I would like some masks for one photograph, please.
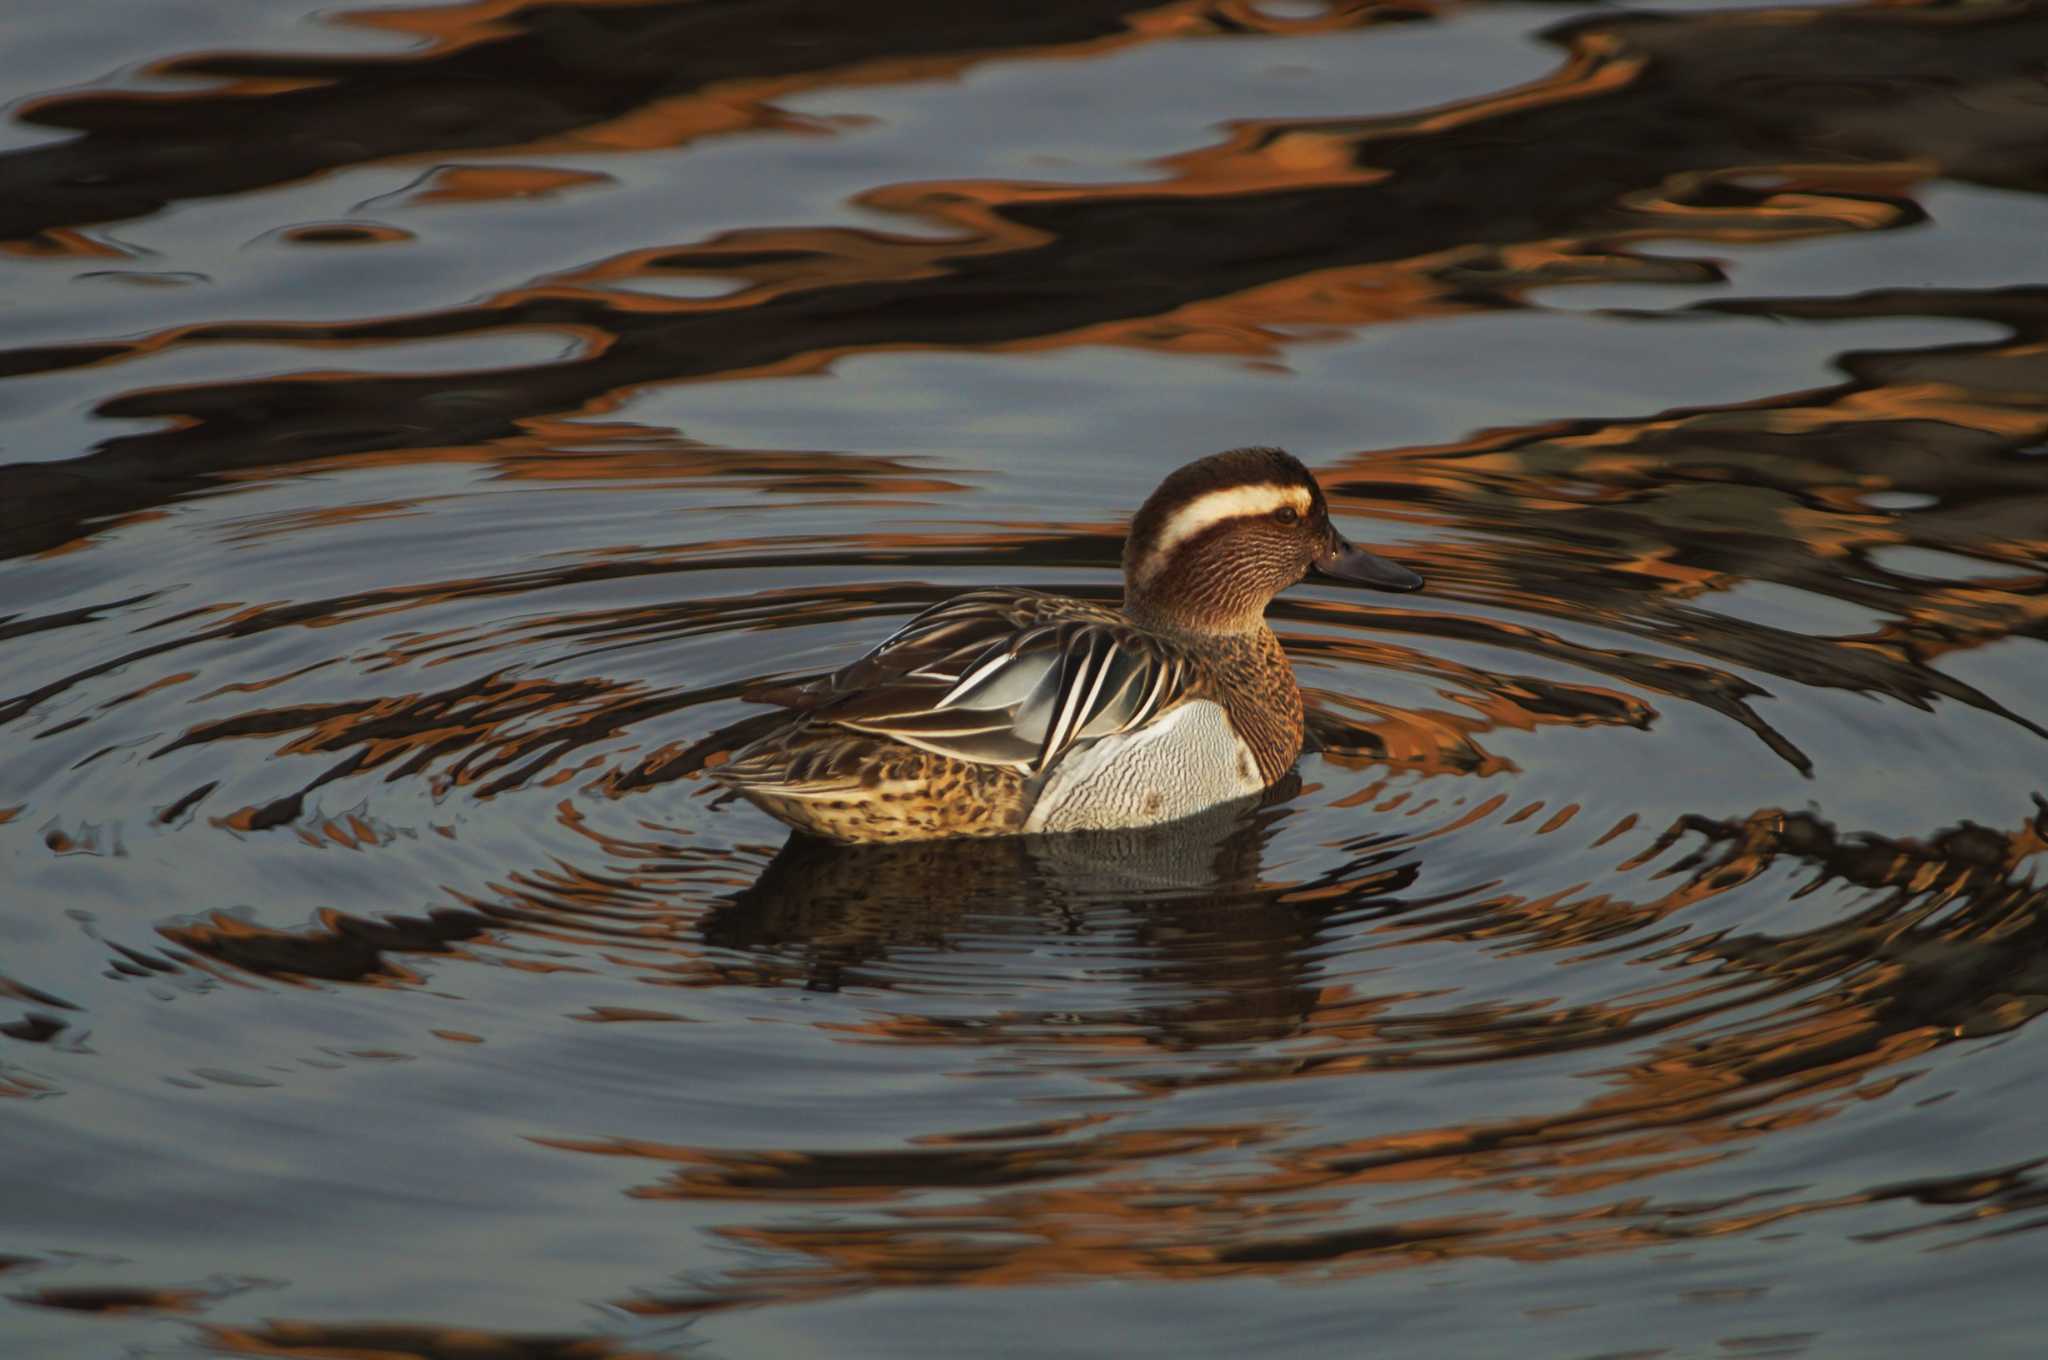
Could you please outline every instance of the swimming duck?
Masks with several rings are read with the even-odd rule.
[[[1264,791],[1290,770],[1302,747],[1304,707],[1291,666],[1263,614],[1274,595],[1313,572],[1379,589],[1410,592],[1424,585],[1419,575],[1348,543],[1330,522],[1322,490],[1300,461],[1276,448],[1241,448],[1199,459],[1170,474],[1133,518],[1123,551],[1124,601],[1120,609],[1030,590],[979,590],[926,609],[870,653],[821,681],[777,699],[794,709],[787,720],[706,772],[774,816],[808,833],[843,842],[895,841],[1127,828],[1171,822]]]

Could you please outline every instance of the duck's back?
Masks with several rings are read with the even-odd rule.
[[[786,724],[742,749],[711,774],[781,819],[832,839],[868,841],[1136,826],[1169,820],[1263,788],[1264,780],[1221,704],[1205,695],[1201,664],[1182,644],[1138,628],[1116,609],[1036,592],[983,591],[933,607],[853,665],[787,698],[794,711]]]

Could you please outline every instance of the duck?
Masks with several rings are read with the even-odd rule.
[[[767,696],[789,712],[705,771],[717,783],[804,834],[851,844],[1133,829],[1177,822],[1238,801],[1255,801],[1291,771],[1303,743],[1303,702],[1292,666],[1264,616],[1274,596],[1312,574],[1384,591],[1417,591],[1421,575],[1348,542],[1330,520],[1326,498],[1310,470],[1281,448],[1246,446],[1200,458],[1169,474],[1131,519],[1122,554],[1124,596],[1119,608],[1029,589],[977,589],[929,607],[858,660],[813,683]]]

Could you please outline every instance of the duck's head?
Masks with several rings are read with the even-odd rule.
[[[1257,629],[1273,596],[1313,572],[1383,590],[1412,591],[1425,584],[1414,572],[1349,544],[1330,522],[1323,493],[1309,471],[1291,455],[1274,448],[1241,448],[1199,459],[1170,474],[1133,518],[1123,555],[1127,612],[1142,623],[1194,632],[1233,633]]]

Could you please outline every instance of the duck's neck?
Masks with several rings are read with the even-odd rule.
[[[1207,639],[1272,637],[1264,616],[1267,601],[1241,602],[1225,595],[1209,599],[1180,592],[1170,600],[1156,600],[1147,591],[1127,587],[1122,607],[1124,613],[1142,628],[1170,634]]]

